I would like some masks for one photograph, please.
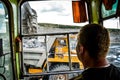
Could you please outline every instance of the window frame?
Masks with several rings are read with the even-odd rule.
[[[20,37],[22,41],[22,38],[26,37],[35,36],[45,36],[45,37],[53,35],[67,35],[68,42],[68,46],[69,60],[70,61],[69,64],[70,70],[62,71],[53,71],[55,72],[51,71],[44,72],[37,74],[30,74],[25,72],[24,65],[24,60],[23,55],[24,57],[23,53],[23,49],[22,51],[20,57],[21,55],[21,64],[20,62],[21,66],[20,65],[21,69],[21,73],[20,73],[24,79],[25,76],[26,77],[33,77],[31,76],[36,77],[50,75],[64,74],[77,73],[82,73],[83,70],[71,70],[71,65],[72,67],[70,56],[70,49],[69,44],[70,46],[69,41],[69,34],[75,34],[79,32],[69,32],[71,33],[68,32],[64,33],[66,32],[62,33],[51,33],[47,34],[49,33],[43,34],[28,34],[30,35],[24,34],[22,32],[22,28],[21,19],[22,21],[21,17],[22,15],[21,14],[22,10],[21,12],[21,7],[23,3],[29,1],[34,1],[32,0],[25,0],[27,1],[23,1],[19,3],[20,15],[20,28],[19,33],[20,31]],[[45,1],[43,0],[34,0],[37,1]],[[89,20],[89,16],[88,14],[88,18]],[[54,1],[56,0],[52,0]],[[21,45],[23,45],[22,43]]]

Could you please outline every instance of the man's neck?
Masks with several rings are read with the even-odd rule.
[[[89,64],[86,65],[86,68],[99,68],[108,67],[110,65],[107,60],[106,58],[101,58],[97,60],[90,60]]]

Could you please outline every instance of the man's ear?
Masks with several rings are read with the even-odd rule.
[[[77,54],[79,60],[82,61],[83,60],[84,52],[84,48],[81,44],[79,47],[79,52]]]
[[[83,54],[84,50],[84,47],[81,45],[79,48],[80,52],[79,50],[79,54]]]

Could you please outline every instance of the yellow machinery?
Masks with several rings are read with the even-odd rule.
[[[56,38],[56,35],[53,39],[53,37],[51,38],[54,41],[49,42],[50,40],[50,38],[49,38],[48,43],[53,43],[50,46],[50,44],[46,47],[51,47],[46,49],[50,49],[48,51],[48,56],[43,56],[45,57],[44,60],[44,61],[41,67],[31,67],[29,66],[27,70],[29,70],[26,72],[31,73],[38,73],[46,71],[47,68],[50,71],[57,71],[70,70],[70,69],[72,70],[83,69],[82,63],[78,60],[77,55],[75,50],[76,46],[76,35],[71,34],[69,37],[69,40],[66,35],[57,36]],[[70,67],[71,65],[71,69]],[[42,58],[43,60],[43,57]]]

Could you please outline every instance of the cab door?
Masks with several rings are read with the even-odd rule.
[[[0,74],[3,74],[5,76],[6,80],[15,80],[13,78],[13,74],[12,59],[12,55],[11,57],[12,53],[12,49],[11,44],[12,43],[11,39],[10,28],[9,21],[10,21],[8,9],[6,6],[7,4],[0,0]],[[0,80],[3,80],[1,76],[0,75]]]

